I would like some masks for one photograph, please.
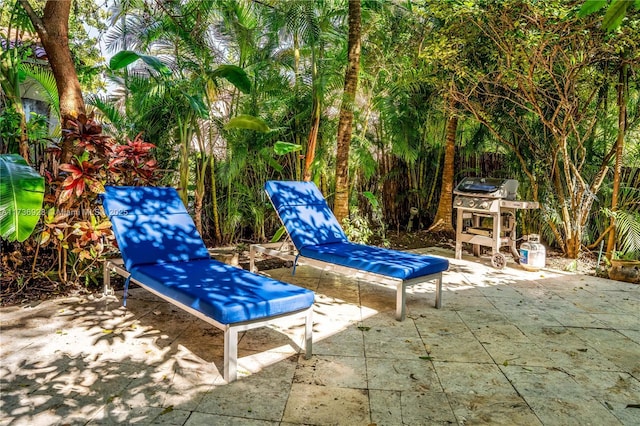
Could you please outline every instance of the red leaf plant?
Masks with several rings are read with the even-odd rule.
[[[81,157],[74,157],[75,164],[68,163],[60,165],[60,170],[70,173],[62,183],[62,190],[58,199],[58,204],[64,204],[74,196],[78,198],[83,195],[87,187],[94,193],[100,193],[105,191],[101,179],[101,166],[97,163],[93,163],[88,160],[88,153],[85,152]]]
[[[114,151],[114,155],[109,163],[109,169],[114,175],[118,183],[131,185],[148,183],[155,180],[158,165],[155,159],[151,158],[151,150],[156,147],[153,143],[145,142],[141,132],[133,140],[129,140],[124,144],[115,146]]]

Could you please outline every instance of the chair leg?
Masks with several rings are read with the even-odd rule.
[[[313,309],[314,308],[310,307],[307,312],[305,322],[305,359],[310,359],[312,355],[312,339],[313,313]]]
[[[105,261],[103,264],[103,296],[110,296],[114,294],[113,288],[111,287],[110,282],[111,265],[109,261]]]
[[[404,281],[402,281],[397,284],[396,307],[396,321],[404,321],[406,314],[406,286]]]
[[[440,309],[442,305],[442,283],[443,279],[442,278],[442,274],[440,274],[437,279],[436,282],[436,295],[435,308]]]
[[[223,370],[224,379],[227,383],[234,382],[237,378],[237,365],[238,343],[238,331],[232,327],[227,327],[224,333],[224,372]]]
[[[256,267],[255,266],[255,259],[256,251],[252,244],[251,246],[250,244],[249,259],[249,271],[254,273],[258,272]]]

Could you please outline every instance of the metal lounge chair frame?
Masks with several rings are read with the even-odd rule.
[[[237,380],[238,350],[238,333],[252,329],[263,327],[281,319],[305,318],[304,343],[305,358],[309,359],[312,354],[312,323],[313,303],[303,309],[298,309],[271,316],[229,323],[219,321],[201,310],[168,295],[156,287],[152,287],[145,282],[132,277],[130,272],[127,268],[123,259],[109,259],[104,262],[103,277],[104,291],[106,295],[113,295],[113,290],[110,283],[112,271],[126,279],[124,302],[126,307],[126,294],[129,280],[157,296],[216,327],[224,331],[224,358],[223,377],[228,383]],[[234,266],[226,265],[211,259],[210,262],[215,262],[217,268],[228,268],[235,270]],[[241,282],[234,285],[242,286]],[[108,191],[114,187],[107,187]],[[289,284],[285,285],[297,288]],[[108,216],[114,217],[107,212]]]
[[[395,319],[402,322],[406,317],[406,293],[407,287],[435,280],[435,307],[439,309],[442,305],[442,272],[448,268],[448,262],[444,261],[436,271],[407,279],[398,278],[357,268],[316,259],[302,255],[294,243],[287,223],[281,216],[276,204],[267,190],[267,196],[275,208],[279,218],[284,225],[288,236],[287,241],[275,243],[255,244],[250,245],[250,268],[251,272],[258,272],[255,263],[256,254],[260,253],[293,262],[293,274],[297,264],[304,264],[350,276],[357,279],[363,279],[380,284],[396,286],[396,302]],[[309,185],[310,191],[318,190],[312,182],[282,182],[285,184],[289,183],[293,185]],[[327,205],[324,213],[331,221],[336,220]],[[425,259],[434,258],[431,256],[424,256]],[[389,253],[394,253],[394,250],[388,250]],[[267,182],[267,186],[271,183]]]

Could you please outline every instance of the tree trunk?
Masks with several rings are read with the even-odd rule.
[[[581,239],[582,227],[576,226],[571,233],[571,235],[567,234],[565,238],[566,240],[566,257],[573,259],[578,259],[580,253],[581,245]]]
[[[65,120],[85,113],[85,105],[82,96],[82,92],[69,47],[68,30],[68,23],[70,12],[71,0],[47,0],[42,17],[38,16],[31,6],[28,0],[18,0],[27,13],[39,36],[47,55],[58,90],[62,123],[62,127],[65,128]],[[69,162],[73,153],[73,142],[63,142],[61,162]]]
[[[614,214],[617,209],[618,199],[620,184],[624,143],[624,139],[626,131],[626,93],[627,71],[627,64],[622,64],[620,70],[617,90],[618,116],[618,131],[616,143],[615,163],[614,168],[613,184],[611,206],[611,210]],[[615,249],[616,237],[615,215],[611,217],[610,228],[606,251],[606,257],[610,260]]]
[[[348,162],[351,137],[352,133],[353,111],[358,80],[360,53],[361,9],[360,0],[349,0],[348,20],[349,24],[348,47],[348,63],[345,75],[344,89],[338,124],[336,163],[336,189],[334,203],[334,213],[340,224],[348,216],[349,184],[349,166]]]
[[[321,109],[319,96],[314,95],[312,117],[312,122],[307,145],[307,149],[305,157],[305,161],[303,177],[303,181],[310,181],[312,177],[311,167],[315,158],[315,154],[317,142],[317,138],[320,124]]]
[[[454,168],[455,146],[456,135],[458,123],[458,119],[455,113],[455,101],[451,100],[450,105],[450,115],[447,121],[446,128],[445,151],[440,198],[437,211],[432,225],[428,231],[440,234],[447,237],[453,237],[455,233],[452,220],[453,210],[452,202],[454,181]]]

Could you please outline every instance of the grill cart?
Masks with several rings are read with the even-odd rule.
[[[506,258],[500,251],[500,247],[508,247],[515,260],[519,263],[519,256],[516,246],[516,209],[539,209],[539,203],[530,201],[516,201],[519,182],[512,179],[466,177],[458,184],[454,191],[454,207],[457,211],[455,258],[460,260],[462,253],[462,243],[470,243],[473,247],[473,255],[480,256],[480,246],[491,247],[492,251],[491,263],[496,268],[501,269],[506,266]]]

